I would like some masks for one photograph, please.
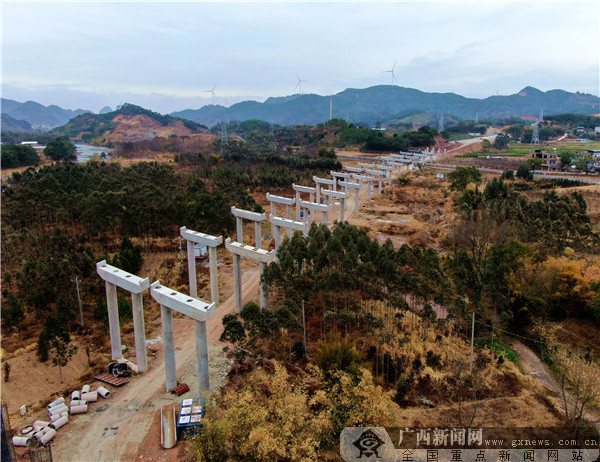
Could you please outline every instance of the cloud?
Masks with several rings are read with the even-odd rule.
[[[10,94],[30,95],[65,106],[91,107],[104,98],[118,105],[120,97],[159,105],[153,108],[164,111],[188,102],[197,106],[210,101],[203,92],[218,82],[218,94],[227,98],[279,96],[294,93],[297,71],[306,82],[304,91],[331,94],[347,88],[389,83],[389,74],[381,74],[398,59],[397,74],[399,84],[429,91],[454,91],[469,96],[482,97],[496,92],[506,93],[529,85],[585,91],[598,94],[599,27],[597,21],[599,6],[595,3],[466,3],[450,2],[428,3],[340,3],[4,3],[3,8],[3,76]]]

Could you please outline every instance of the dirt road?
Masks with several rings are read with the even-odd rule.
[[[118,389],[110,388],[114,391],[112,399],[98,402],[90,406],[93,410],[104,404],[108,408],[102,412],[90,412],[84,415],[74,416],[68,426],[58,434],[53,445],[54,460],[63,461],[111,461],[148,460],[147,454],[153,454],[152,460],[172,458],[177,452],[161,450],[158,439],[146,445],[142,444],[161,407],[179,401],[184,398],[197,396],[198,382],[195,360],[195,341],[194,320],[181,317],[174,320],[178,381],[187,383],[191,390],[181,397],[165,392],[165,372],[161,345],[147,372],[131,379],[130,383]],[[234,300],[232,295],[218,307],[216,315],[207,322],[207,330],[209,349],[209,364],[211,389],[223,384],[229,363],[223,355],[219,339],[222,329],[222,316],[234,310]],[[247,271],[243,276],[244,302],[257,298],[260,280],[258,271]]]
[[[537,378],[540,384],[549,390],[552,394],[551,398],[559,409],[564,413],[565,405],[560,384],[552,372],[532,350],[524,344],[518,341],[512,341],[511,346],[518,354],[523,366],[524,370],[528,373]],[[585,415],[585,419],[594,424],[599,431],[600,429],[600,415],[596,412],[591,411]],[[571,393],[567,392],[566,398],[570,408],[576,400]]]

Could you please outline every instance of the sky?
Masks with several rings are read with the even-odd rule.
[[[545,91],[557,88],[599,95],[600,25],[600,3],[594,0],[583,2],[341,2],[225,2],[125,2],[119,3],[97,2],[14,2],[2,0],[2,96],[19,101],[33,100],[45,105],[54,104],[71,109],[81,108],[96,111],[107,105],[113,108],[121,102],[130,102],[164,113],[213,103],[210,91],[215,84],[216,104],[228,105],[247,99],[263,101],[270,96],[283,96],[298,93],[298,75],[304,93],[333,94],[347,89],[392,83],[390,69],[395,65],[396,84],[425,91],[453,92],[469,97],[483,98],[495,94],[512,94],[529,85]]]

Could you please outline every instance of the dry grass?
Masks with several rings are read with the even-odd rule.
[[[451,228],[457,216],[447,181],[436,179],[434,173],[426,172],[414,172],[407,175],[410,184],[402,185],[396,180],[391,186],[386,186],[382,195],[374,194],[372,202],[365,203],[359,216],[353,216],[350,222],[364,230],[372,237],[383,243],[388,237],[397,248],[403,244],[412,242],[418,244],[419,239],[414,240],[416,236],[426,234],[426,243],[440,250],[440,244]]]
[[[454,380],[460,363],[468,362],[470,355],[470,345],[457,331],[457,326],[450,324],[441,325],[436,322],[428,320],[410,311],[403,311],[400,319],[395,318],[384,302],[370,302],[365,307],[373,316],[384,320],[384,327],[378,332],[366,338],[367,346],[376,346],[380,357],[387,353],[393,358],[399,358],[401,365],[397,377],[410,377],[416,384],[407,397],[409,399],[416,399],[423,394],[435,402],[446,402],[448,398],[445,393],[446,386]],[[530,380],[522,376],[517,367],[509,361],[498,362],[498,357],[489,351],[477,348],[475,354],[473,372],[478,394],[490,396],[508,396],[517,395],[525,385],[531,385]],[[415,367],[416,361],[422,367]]]
[[[548,322],[547,326],[558,344],[573,351],[579,350],[585,352],[589,351],[592,358],[600,359],[600,344],[598,340],[600,337],[600,329],[597,325],[590,321],[575,319],[569,319],[561,322]]]
[[[521,427],[559,427],[565,425],[564,419],[559,411],[548,399],[537,393],[526,391],[517,396],[496,398],[478,403],[478,416],[475,422],[476,426]],[[395,414],[396,425],[411,427],[434,427],[451,420],[456,411],[456,405],[449,405],[430,408],[424,406],[398,409]]]

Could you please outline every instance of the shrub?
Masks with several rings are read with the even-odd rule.
[[[465,190],[470,183],[480,184],[482,180],[482,176],[480,171],[475,167],[461,167],[459,166],[453,171],[448,174],[448,178],[452,181],[451,185],[451,189],[461,191]]]
[[[143,262],[143,258],[141,252],[141,247],[132,243],[130,239],[124,236],[119,252],[114,256],[112,264],[130,273],[135,274],[141,269]]]
[[[292,353],[295,357],[299,359],[304,357],[305,355],[305,350],[303,342],[298,341],[293,344],[292,349]]]
[[[7,145],[2,145],[1,150],[1,156],[0,163],[2,168],[9,168],[30,165],[35,165],[39,163],[40,159],[36,151],[33,147],[26,145],[13,145],[9,144]]]
[[[351,341],[344,339],[334,340],[328,341],[321,341],[317,344],[317,348],[315,358],[316,362],[324,372],[332,373],[336,371],[344,371],[356,375],[360,364],[360,356],[355,349],[354,345]]]
[[[426,355],[426,362],[427,366],[429,366],[433,368],[439,367],[441,364],[441,356],[437,354],[434,354],[433,351],[429,350]]]
[[[497,355],[505,358],[513,362],[518,362],[518,356],[516,352],[510,348],[503,342],[494,337],[490,337],[485,339],[475,341],[476,344],[491,351]],[[497,363],[501,365],[501,362]]]
[[[74,144],[70,140],[68,136],[60,136],[47,145],[44,150],[44,154],[54,160],[61,161],[59,160],[72,161],[76,160],[76,154],[75,156],[76,149]]]
[[[522,179],[526,181],[531,181],[534,179],[534,175],[526,164],[522,164],[517,171],[516,176],[518,178]]]
[[[501,178],[507,180],[514,180],[515,176],[515,174],[514,170],[510,169],[507,169],[502,173]]]
[[[301,381],[289,374],[283,366],[274,361],[274,373],[268,373],[262,369],[257,369],[255,377],[235,390],[225,389],[214,405],[208,408],[202,432],[192,438],[191,450],[197,461],[249,460],[254,461],[294,461],[309,462],[322,459],[322,450],[330,448],[342,429],[348,426],[384,426],[390,423],[395,406],[391,399],[393,391],[385,392],[374,383],[372,375],[362,368],[355,377],[338,370],[327,381],[317,367],[309,366]]]

